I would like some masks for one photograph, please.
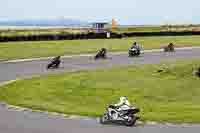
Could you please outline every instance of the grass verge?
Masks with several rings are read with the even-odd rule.
[[[0,87],[0,100],[10,104],[34,109],[45,110],[62,113],[89,116],[99,116],[103,113],[105,108],[109,103],[113,103],[121,96],[128,96],[132,104],[134,104],[140,108],[141,108],[141,114],[142,120],[150,120],[162,122],[188,122],[195,123],[200,122],[200,112],[199,114],[200,107],[199,103],[200,99],[200,79],[192,75],[192,67],[200,66],[200,61],[181,62],[181,61],[177,63],[171,63],[156,65],[132,66],[130,67],[115,68],[106,70],[86,71],[77,72],[54,75],[44,76],[36,78],[17,81],[13,83]],[[159,73],[156,71],[161,68],[165,68],[163,72]]]
[[[127,51],[133,42],[133,41],[137,41],[138,42],[142,45],[144,49],[151,49],[160,48],[164,46],[170,42],[174,42],[175,43],[177,47],[190,46],[200,46],[200,37],[198,36],[173,36],[169,37],[165,36],[167,37],[138,37],[132,38],[118,39],[86,40],[76,40],[56,41],[52,41],[30,42],[16,42],[0,43],[0,60],[22,59],[27,58],[48,57],[48,56],[65,55],[79,54],[86,53],[96,53],[96,51],[103,47],[107,48],[108,50],[113,52],[118,51]]]

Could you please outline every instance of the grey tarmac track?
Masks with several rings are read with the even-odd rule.
[[[14,109],[10,109],[5,107],[4,105],[0,105],[0,133],[84,133],[101,133],[105,132],[116,133],[161,133],[177,132],[184,133],[200,133],[200,125],[186,125],[188,124],[176,125],[154,124],[140,125],[130,128],[121,126],[107,125],[106,126],[100,125],[96,119],[81,119],[77,118],[75,119],[65,118],[61,116],[48,115],[43,113],[27,111],[18,111]],[[0,82],[3,82],[20,78],[32,77],[34,75],[40,75],[52,73],[60,73],[66,71],[74,71],[83,70],[100,69],[109,68],[115,66],[120,66],[135,65],[160,63],[160,62],[180,60],[188,60],[193,58],[196,59],[200,58],[200,47],[195,49],[178,50],[174,53],[152,52],[144,53],[141,57],[133,58],[128,58],[126,54],[113,55],[109,55],[110,59],[94,61],[91,57],[82,57],[64,58],[61,67],[57,70],[46,70],[46,65],[48,62],[48,60],[27,61],[23,62],[15,62],[11,63],[7,62],[0,62]]]

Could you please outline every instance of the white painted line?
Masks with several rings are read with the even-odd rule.
[[[52,112],[37,110],[32,109],[24,107],[17,106],[13,105],[10,105],[6,103],[0,103],[0,104],[4,106],[8,109],[15,111],[24,112],[24,113],[29,112],[35,113],[34,112],[43,114],[51,116],[58,116],[69,119],[81,119],[86,120],[95,119],[92,117],[83,116],[75,115],[70,115],[62,113]]]
[[[3,61],[1,62],[8,63],[12,63],[23,62],[34,61],[45,60],[53,58],[54,57],[43,57],[39,58],[35,58],[27,59],[11,60],[7,61]],[[62,58],[67,58],[82,57],[90,57],[96,55],[94,54],[81,54],[79,55],[70,55],[62,56]],[[200,48],[200,47],[179,47],[181,48],[176,48],[176,50],[187,50],[196,49]],[[145,53],[156,52],[161,52],[164,50],[162,49],[153,49],[151,50],[147,50],[141,51]],[[110,56],[111,55],[116,55],[125,54],[128,52],[111,52]]]
[[[27,59],[11,60],[7,61],[3,61],[1,62],[8,63],[12,63],[23,62],[34,61],[45,60],[55,58],[53,57],[43,57],[39,58],[35,58]],[[63,58],[67,58],[82,57],[89,57],[95,55],[93,54],[84,54],[80,55],[71,55],[67,56],[69,55],[63,56],[61,57]]]
[[[17,81],[21,79],[16,79],[14,80],[7,81],[0,83],[0,86],[3,86]]]

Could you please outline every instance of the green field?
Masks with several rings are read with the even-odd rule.
[[[200,26],[198,25],[163,25],[161,26],[139,26],[133,27],[135,26],[123,27],[119,27],[112,29],[108,29],[111,30],[113,32],[122,33],[137,32],[173,32],[171,31],[176,32],[191,31],[200,31]]]
[[[5,36],[11,37],[9,36],[21,36],[40,35],[44,34],[53,35],[59,34],[76,33],[83,33],[94,32],[94,31],[91,27],[85,28],[54,28],[46,28],[48,29],[43,28],[23,29],[13,29],[15,28],[7,29],[1,29],[1,26],[0,28],[0,37],[2,36],[6,37]],[[165,25],[143,26],[124,26],[124,27],[119,25],[117,28],[112,29],[111,26],[112,25],[107,25],[106,28],[106,30],[119,33],[136,32],[152,32],[171,31],[176,31],[180,32],[187,31],[200,31],[200,25]]]
[[[144,49],[151,49],[160,48],[164,46],[170,42],[174,42],[177,47],[188,46],[199,46],[200,44],[200,36],[170,36],[172,37],[167,36],[165,37],[137,37],[133,38],[117,39],[107,39],[85,40],[77,40],[55,41],[51,41],[29,42],[16,42],[0,43],[0,59],[6,60],[15,59],[29,58],[44,57],[60,55],[70,55],[75,54],[92,53],[96,53],[99,49],[103,47],[107,48],[109,52],[123,51],[127,51],[134,41],[138,42],[142,45]]]
[[[193,67],[200,66],[200,60],[197,61],[191,61],[187,62],[179,61],[179,63],[173,62],[157,65],[132,66],[128,67],[116,68],[104,70],[89,71],[85,71],[45,76],[19,81],[0,87],[0,101],[4,101],[10,104],[34,109],[45,110],[62,113],[89,116],[100,116],[104,111],[105,107],[109,104],[117,101],[120,96],[126,96],[130,99],[131,103],[142,109],[140,115],[143,121],[150,120],[162,122],[183,122],[200,123],[200,112],[199,114],[200,106],[199,102],[200,100],[200,79],[192,75]],[[160,73],[156,71],[160,69],[164,69],[164,71]]]
[[[137,32],[156,32],[167,31],[167,28],[163,27],[156,26],[154,27],[127,27],[121,28],[109,29],[113,32],[122,33]]]
[[[13,37],[18,36],[23,36],[38,35],[48,34],[49,35],[63,34],[74,33],[85,33],[88,31],[83,29],[77,28],[60,28],[40,29],[34,28],[36,29],[0,29],[0,38],[1,36],[4,37],[10,37],[15,36]]]

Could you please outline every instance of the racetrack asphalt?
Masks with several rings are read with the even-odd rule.
[[[0,105],[0,133],[95,133],[101,133],[105,132],[116,133],[161,133],[177,132],[184,133],[200,133],[200,124],[193,125],[185,124],[177,125],[155,124],[140,125],[131,128],[122,126],[108,125],[100,125],[97,119],[82,119],[78,118],[74,119],[67,118],[60,116],[51,115],[43,113],[28,111],[18,111],[14,109],[10,109],[3,105]],[[32,77],[34,75],[40,75],[52,73],[60,73],[66,71],[73,71],[84,70],[109,68],[115,66],[120,66],[135,65],[148,64],[152,64],[164,62],[168,61],[185,60],[196,59],[200,58],[200,48],[196,48],[194,49],[186,49],[178,50],[174,53],[155,52],[151,52],[145,53],[139,57],[130,58],[125,54],[110,54],[109,59],[105,60],[100,60],[94,61],[92,57],[81,57],[63,58],[61,66],[58,70],[46,70],[46,66],[49,61],[45,59],[43,60],[30,61],[18,62],[0,62],[0,82],[3,82],[20,78]]]

